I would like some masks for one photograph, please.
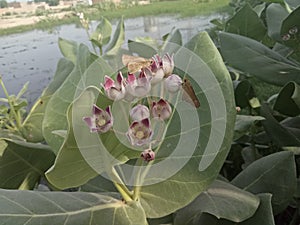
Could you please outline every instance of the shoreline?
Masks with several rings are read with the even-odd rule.
[[[20,26],[24,26],[33,25],[38,23],[44,20],[50,19],[51,20],[58,20],[62,19],[67,16],[71,16],[72,14],[72,12],[62,12],[58,13],[50,14],[47,16],[33,16],[20,18],[1,18],[0,23],[0,30],[4,29],[8,29],[15,28]]]
[[[26,17],[19,18],[15,16],[13,18],[0,18],[0,37],[12,34],[20,33],[36,29],[42,29],[40,30],[50,29],[56,26],[73,23],[78,23],[80,19],[76,15],[77,12],[82,12],[88,17],[89,21],[101,19],[102,16],[109,20],[123,16],[125,18],[132,18],[144,16],[167,15],[180,15],[180,17],[189,17],[209,14],[215,12],[226,12],[230,11],[229,2],[231,0],[208,0],[208,2],[202,3],[195,3],[194,1],[180,0],[176,0],[174,1],[160,1],[145,5],[137,5],[120,8],[98,8],[101,6],[81,6],[75,9],[68,11],[54,13],[54,12],[44,15],[39,16],[33,15]],[[184,3],[186,7],[182,8],[182,3]]]

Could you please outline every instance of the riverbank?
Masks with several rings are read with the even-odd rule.
[[[73,8],[69,11],[52,14],[47,12],[46,15],[37,16],[35,15],[23,18],[11,18],[7,19],[3,18],[0,21],[0,36],[23,32],[36,29],[50,29],[58,25],[74,23],[79,23],[78,17],[76,16],[77,12],[82,12],[87,16],[89,20],[98,20],[102,16],[111,19],[118,18],[122,16],[125,18],[131,18],[148,15],[175,14],[185,17],[208,14],[213,12],[228,11],[230,6],[228,6],[229,0],[213,0],[206,2],[187,0],[174,0],[172,1],[159,1],[144,5],[138,5],[122,4],[116,5],[112,3],[106,4],[101,4],[90,6],[81,5]]]

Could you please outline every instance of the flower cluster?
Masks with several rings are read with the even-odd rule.
[[[296,39],[296,36],[298,32],[298,28],[296,27],[291,27],[293,28],[289,29],[288,33],[287,33],[283,35],[282,36],[282,40],[284,41],[288,41],[292,39],[294,39],[292,40]]]
[[[154,160],[155,156],[155,152],[151,148],[151,143],[153,135],[153,130],[151,126],[151,120],[154,119],[160,121],[168,120],[172,114],[172,108],[169,102],[162,97],[158,99],[147,98],[148,102],[147,104],[134,104],[135,99],[141,100],[143,98],[149,95],[152,87],[159,83],[163,83],[164,90],[170,93],[176,93],[182,88],[182,80],[178,75],[172,74],[174,66],[173,56],[166,54],[162,57],[156,55],[152,57],[150,65],[142,68],[136,73],[128,73],[126,79],[121,72],[118,72],[115,80],[108,76],[104,76],[104,82],[101,84],[107,97],[114,101],[118,101],[122,100],[132,102],[133,106],[129,113],[130,124],[126,133],[128,140],[132,146],[138,146],[146,149],[141,153],[141,157],[147,162]],[[93,104],[92,116],[83,118],[83,119],[89,127],[91,132],[105,133],[111,129],[113,125],[113,118],[110,106],[109,106],[104,110]]]

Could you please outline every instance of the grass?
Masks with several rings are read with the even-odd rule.
[[[153,2],[147,5],[135,5],[137,6],[124,5],[124,4],[119,7],[113,4],[107,5],[105,7],[102,5],[97,5],[90,7],[85,6],[76,8],[75,11],[83,11],[87,15],[90,20],[96,20],[103,16],[109,19],[120,18],[122,15],[125,18],[131,18],[143,16],[154,15],[169,14],[178,15],[182,17],[187,17],[199,15],[204,15],[216,12],[228,11],[229,7],[228,5],[230,0],[212,0],[209,2],[198,2],[195,0],[170,0],[168,1],[161,1]],[[44,20],[32,25],[26,25],[10,28],[4,29],[0,29],[0,36],[23,32],[28,31],[35,29],[50,29],[56,26],[63,25],[61,24],[79,23],[77,16],[73,15],[69,15],[62,19],[50,19]]]
[[[203,15],[218,11],[223,11],[228,9],[229,0],[214,0],[210,2],[200,2],[198,3],[192,0],[178,0],[176,1],[165,1],[155,2],[151,4],[145,5],[134,6],[133,8],[120,9],[113,11],[107,11],[101,12],[101,16],[107,17],[107,18],[111,19],[119,17],[122,15],[126,18],[143,16],[148,15],[173,14],[177,14],[183,17],[187,17],[199,15]]]

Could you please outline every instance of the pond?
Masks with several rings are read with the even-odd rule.
[[[84,29],[73,24],[69,25],[65,25],[54,28],[51,32],[47,31],[36,30],[24,33],[0,37],[0,73],[10,94],[16,94],[28,80],[29,82],[29,88],[25,95],[30,105],[39,97],[43,90],[51,80],[55,72],[58,60],[62,57],[57,42],[59,37],[70,40],[86,44],[91,48],[87,35]],[[213,14],[206,16],[200,16],[188,18],[179,18],[175,16],[160,16],[142,17],[125,20],[125,35],[126,43],[128,39],[133,39],[136,37],[143,37],[148,36],[157,39],[161,39],[161,37],[171,31],[173,27],[180,29],[184,41],[188,40],[197,33],[211,27],[210,19],[219,18],[226,16],[219,14]],[[113,29],[114,30],[118,21],[112,21]],[[98,23],[94,22],[91,25],[94,29]],[[0,98],[4,95],[2,89],[0,91]]]

